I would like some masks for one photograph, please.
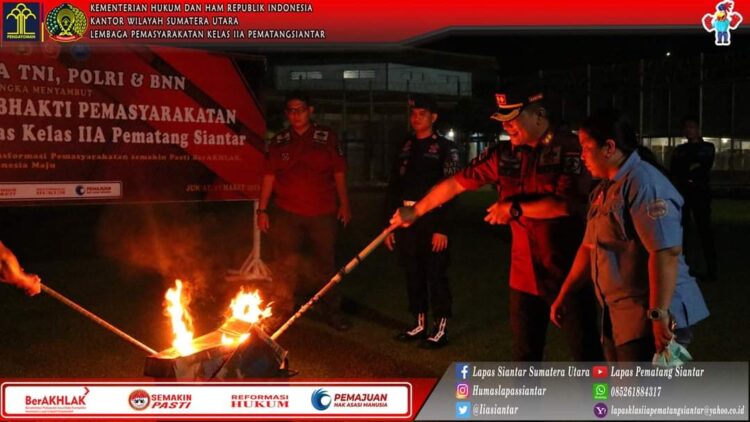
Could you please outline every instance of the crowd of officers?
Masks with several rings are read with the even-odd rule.
[[[487,209],[486,223],[510,225],[512,236],[509,307],[513,361],[542,361],[549,320],[563,329],[573,359],[584,361],[646,361],[674,341],[686,344],[692,340],[691,327],[709,315],[700,290],[682,255],[683,218],[688,211],[694,214],[707,262],[706,279],[716,279],[716,261],[709,225],[708,176],[714,157],[713,145],[702,140],[693,118],[685,120],[687,143],[676,149],[672,163],[673,183],[645,148],[639,146],[635,132],[623,114],[612,110],[595,113],[584,122],[577,134],[556,128],[548,116],[543,92],[512,89],[495,94],[497,112],[490,117],[501,123],[510,140],[488,149],[464,168],[460,168],[458,147],[433,129],[439,116],[436,102],[429,96],[413,95],[409,101],[411,134],[400,148],[390,179],[385,200],[386,220],[400,228],[384,240],[387,248],[394,251],[405,275],[408,310],[415,321],[394,336],[397,341],[414,342],[424,349],[438,349],[448,344],[448,323],[452,315],[451,289],[446,275],[452,243],[447,226],[453,198],[463,192],[494,184],[499,199]],[[346,225],[352,217],[345,180],[345,160],[334,131],[311,120],[314,109],[305,93],[294,92],[285,99],[285,113],[290,126],[268,141],[266,167],[261,190],[258,223],[274,245],[275,276],[284,281],[281,289],[290,310],[325,284],[335,272],[335,244],[337,220]],[[319,317],[336,329],[347,330],[350,322],[340,313],[340,296],[330,294],[319,307]],[[311,243],[312,269],[301,269],[301,246],[306,237]],[[306,284],[299,280],[302,273],[308,276]]]

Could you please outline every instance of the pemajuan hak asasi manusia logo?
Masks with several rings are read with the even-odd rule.
[[[311,402],[314,408],[319,411],[323,411],[329,408],[332,402],[331,398],[327,391],[323,389],[316,389],[311,396]]]
[[[2,26],[3,28],[2,41],[42,41],[42,32],[43,10],[40,2],[5,2],[2,6]]]
[[[734,10],[735,3],[732,1],[723,1],[716,4],[715,12],[705,14],[702,19],[702,25],[707,32],[714,32],[715,40],[715,45],[720,46],[729,46],[731,43],[731,31],[737,29],[743,19],[742,15]]]

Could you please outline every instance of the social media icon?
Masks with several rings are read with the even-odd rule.
[[[468,384],[464,383],[459,383],[456,387],[456,398],[460,400],[463,400],[469,398],[469,393],[470,389]]]
[[[592,397],[593,395],[593,400],[608,400],[608,384],[604,383],[594,383],[593,386]]]
[[[603,365],[592,366],[592,377],[597,378],[607,378],[608,376],[608,370],[607,366]]]
[[[471,403],[467,401],[462,401],[460,402],[456,402],[455,409],[455,417],[458,419],[467,419],[471,417]]]
[[[598,418],[603,418],[607,416],[608,412],[608,408],[606,404],[602,403],[597,403],[593,408],[594,415]]]
[[[456,370],[456,378],[461,380],[465,380],[468,378],[469,372],[469,364],[465,363],[456,363],[455,372]]]

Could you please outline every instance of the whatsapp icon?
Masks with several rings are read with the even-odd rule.
[[[593,389],[592,393],[593,397],[593,400],[608,400],[608,383],[593,383]]]

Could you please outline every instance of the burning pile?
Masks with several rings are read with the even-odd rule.
[[[169,317],[173,334],[172,347],[147,358],[145,375],[163,378],[208,378],[223,377],[232,367],[234,377],[256,373],[267,376],[268,370],[277,371],[283,368],[287,354],[256,325],[273,314],[269,305],[264,306],[258,291],[248,291],[243,287],[232,300],[228,310],[228,317],[219,329],[197,338],[194,337],[193,320],[189,311],[190,298],[186,287],[181,280],[175,280],[175,286],[165,293],[165,315]],[[249,361],[248,354],[253,355],[254,362]],[[258,337],[252,341],[247,341],[252,337]],[[258,369],[258,364],[264,367]]]

